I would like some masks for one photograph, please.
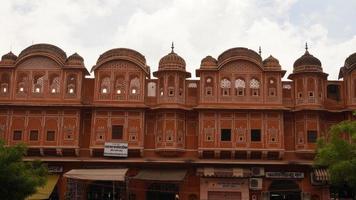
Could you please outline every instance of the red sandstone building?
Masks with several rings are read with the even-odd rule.
[[[70,199],[172,199],[193,200],[240,199],[244,200],[291,199],[330,199],[326,170],[311,168],[317,138],[325,137],[330,126],[343,120],[352,120],[352,110],[356,110],[356,54],[349,55],[340,71],[341,81],[329,81],[320,61],[307,51],[293,64],[293,73],[288,76],[289,81],[281,81],[285,74],[277,59],[271,56],[263,60],[259,54],[247,48],[231,48],[220,54],[216,59],[210,56],[202,59],[200,68],[196,70],[197,80],[188,79],[191,75],[186,69],[185,60],[172,51],[158,62],[158,71],[153,72],[153,78],[144,56],[137,51],[123,48],[113,49],[103,53],[91,71],[95,78],[86,78],[89,74],[83,63],[83,58],[76,53],[68,57],[64,51],[55,46],[47,44],[36,44],[25,49],[17,56],[10,52],[2,57],[0,64],[0,137],[10,146],[24,141],[29,147],[26,160],[41,159],[46,163],[53,174],[48,182],[49,188],[54,187],[51,198]],[[48,199],[48,195],[33,198]]]

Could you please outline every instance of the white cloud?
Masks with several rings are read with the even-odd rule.
[[[77,52],[83,56],[86,64],[89,69],[93,66],[99,55],[110,48],[121,47],[133,48],[144,54],[153,72],[157,69],[159,59],[170,51],[171,40],[175,42],[175,51],[186,60],[188,70],[193,73],[199,67],[201,59],[208,55],[216,57],[226,49],[238,46],[244,46],[256,50],[261,45],[264,59],[271,54],[280,60],[283,68],[291,72],[294,61],[304,53],[304,43],[308,41],[311,53],[319,58],[323,62],[324,71],[330,74],[330,78],[336,79],[339,68],[349,54],[356,51],[356,33],[351,34],[354,29],[352,24],[345,24],[344,29],[348,31],[348,36],[336,39],[329,35],[334,32],[325,22],[320,20],[323,13],[330,13],[330,6],[326,6],[326,10],[316,10],[311,14],[299,10],[295,11],[294,5],[301,3],[296,0],[269,0],[265,1],[249,0],[185,0],[161,1],[151,0],[143,1],[139,0],[127,1],[105,0],[71,0],[55,1],[35,0],[31,1],[18,0],[14,1],[5,1],[0,8],[1,15],[2,33],[0,39],[0,53],[6,53],[12,48],[17,54],[23,49],[32,43],[46,42],[54,44],[60,47],[69,54]],[[295,23],[296,12],[303,20],[299,23]],[[331,13],[336,14],[337,10],[333,9]]]

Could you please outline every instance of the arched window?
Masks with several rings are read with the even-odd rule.
[[[205,96],[213,96],[213,86],[214,82],[212,77],[206,77],[204,85],[205,87],[204,91],[205,89]]]
[[[229,79],[225,78],[223,78],[220,83],[220,86],[222,90],[222,95],[224,96],[228,96],[230,95],[231,81]]]
[[[160,95],[161,96],[165,95],[164,94],[164,78],[162,77],[160,77],[159,81]]]
[[[258,80],[254,78],[250,80],[250,84],[251,94],[253,96],[259,96],[260,94],[260,84],[259,80]]]
[[[125,94],[125,77],[122,75],[118,75],[115,80],[115,93],[116,95],[120,95],[120,96]]]
[[[150,97],[155,97],[156,95],[156,83],[154,82],[149,82],[147,85],[147,96]]]
[[[28,78],[27,74],[24,73],[20,73],[22,74],[19,74],[17,82],[17,93],[22,94],[26,94],[27,92]]]
[[[10,76],[8,73],[4,73],[1,75],[0,84],[1,88],[0,93],[3,94],[8,94],[9,92]]]
[[[179,96],[183,96],[184,86],[184,80],[181,76],[179,79]]]
[[[273,96],[277,96],[277,82],[275,78],[269,78],[268,81],[268,96],[273,97]]]
[[[175,77],[172,75],[171,74],[168,78],[168,96],[174,96],[175,94]]]
[[[236,94],[238,96],[244,96],[245,94],[245,89],[246,87],[245,80],[241,78],[237,78],[239,79],[235,80],[235,84]]]
[[[45,75],[35,75],[33,80],[32,91],[34,93],[43,93],[44,76]]]
[[[308,96],[309,97],[315,97],[315,82],[314,78],[310,78],[312,77],[308,78],[307,82]]]
[[[101,79],[100,88],[100,93],[103,94],[107,94],[111,92],[110,84],[111,80],[110,82],[110,77],[106,76]]]
[[[133,76],[130,80],[130,94],[133,95],[139,95],[140,93],[140,80],[137,76]]]
[[[72,74],[68,76],[67,79],[67,88],[66,93],[70,95],[74,95],[76,94],[77,84],[77,76],[74,74]]]
[[[298,80],[297,78],[297,87],[296,85],[297,91],[297,98],[303,98],[303,90],[304,86],[303,79],[299,78]]]
[[[50,77],[50,93],[53,94],[58,94],[60,91],[60,80],[58,75],[56,74],[52,75]]]

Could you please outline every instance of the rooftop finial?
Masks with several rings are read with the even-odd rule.
[[[308,51],[308,45],[306,41],[305,46],[305,50]]]
[[[174,53],[174,42],[172,42],[171,49],[172,49],[171,53]]]
[[[261,46],[259,46],[259,55],[261,56],[262,51],[261,50]]]

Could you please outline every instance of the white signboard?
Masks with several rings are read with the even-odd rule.
[[[104,156],[122,157],[127,157],[128,155],[128,143],[105,143],[104,152]]]
[[[302,172],[266,172],[266,178],[270,178],[287,179],[300,179],[304,178],[304,173]]]

